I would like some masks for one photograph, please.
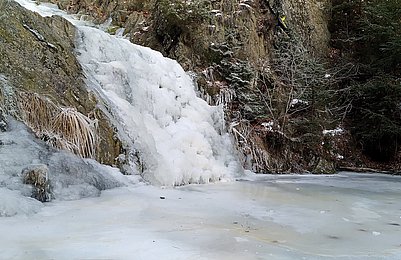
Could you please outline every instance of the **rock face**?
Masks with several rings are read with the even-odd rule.
[[[38,14],[27,11],[14,2],[7,0],[0,3],[0,10],[2,18],[0,22],[0,54],[1,60],[0,69],[0,73],[4,75],[12,85],[19,89],[35,92],[39,94],[49,95],[60,101],[59,103],[66,106],[70,105],[82,109],[89,104],[84,104],[84,100],[88,100],[94,104],[95,100],[85,91],[83,82],[80,76],[81,71],[73,53],[73,43],[75,36],[75,32],[73,26],[63,19],[59,17],[49,18],[42,18]]]
[[[331,1],[325,0],[312,0],[308,1],[300,0],[284,0],[275,2],[282,2],[283,13],[287,16],[287,20],[290,26],[296,30],[307,44],[309,49],[319,56],[326,56],[328,50],[330,35],[328,28],[329,11],[331,7]]]
[[[80,66],[75,57],[74,52],[75,29],[71,24],[62,18],[57,16],[44,18],[37,14],[26,10],[11,0],[0,1],[0,106],[8,113],[21,118],[18,104],[13,103],[20,92],[24,93],[23,97],[39,97],[50,101],[60,107],[73,107],[83,114],[99,120],[98,132],[101,137],[95,158],[106,164],[115,164],[114,159],[121,153],[122,147],[113,129],[108,122],[106,117],[96,106],[98,101],[94,95],[86,90]],[[0,116],[0,125],[3,122]]]
[[[33,188],[31,197],[36,199],[42,202],[47,202],[51,201],[51,188],[48,176],[48,166],[41,164],[36,165],[30,165],[22,170],[23,183],[26,184],[32,185]]]
[[[302,1],[298,0],[248,0],[234,1],[230,0],[212,1],[152,0],[148,1],[136,0],[97,1],[92,0],[50,0],[61,8],[73,13],[79,13],[101,23],[110,22],[108,29],[110,33],[123,33],[134,43],[151,47],[176,60],[187,70],[193,72],[203,95],[210,104],[222,104],[225,108],[228,130],[232,133],[243,160],[244,166],[257,172],[312,172],[321,173],[334,171],[335,159],[323,144],[322,130],[327,128],[324,122],[328,115],[316,114],[313,90],[309,101],[299,102],[301,93],[306,93],[311,89],[324,88],[324,82],[318,78],[314,79],[314,85],[310,86],[302,80],[298,85],[297,78],[288,80],[288,75],[283,75],[292,63],[287,58],[297,60],[298,64],[304,64],[307,59],[309,66],[299,73],[301,78],[303,73],[324,77],[323,66],[316,66],[310,62],[325,58],[328,50],[329,33],[327,27],[328,12],[331,2],[327,0]]]

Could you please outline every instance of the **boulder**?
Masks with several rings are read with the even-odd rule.
[[[48,176],[48,167],[43,164],[34,164],[26,167],[22,170],[22,176],[24,184],[32,185],[33,188],[31,197],[36,199],[42,202],[50,202],[52,197],[51,192],[51,187]]]

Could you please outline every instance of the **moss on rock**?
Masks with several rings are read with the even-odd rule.
[[[114,164],[122,149],[121,143],[115,136],[114,130],[103,113],[97,107],[97,98],[86,89],[81,68],[74,54],[75,28],[66,20],[58,16],[42,18],[39,14],[31,12],[21,7],[14,1],[6,0],[0,2],[0,75],[3,79],[0,83],[1,90],[5,89],[5,83],[16,92],[36,93],[49,99],[59,106],[73,107],[83,114],[88,115],[97,114],[100,121],[98,132],[101,138],[96,158],[103,163]]]

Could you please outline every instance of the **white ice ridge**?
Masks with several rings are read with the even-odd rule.
[[[97,91],[114,115],[115,123],[120,125],[129,140],[123,140],[129,143],[133,143],[133,147],[139,152],[145,166],[144,178],[155,184],[162,185],[178,185],[190,183],[205,183],[222,179],[231,179],[239,170],[239,165],[234,154],[229,136],[221,130],[223,123],[221,110],[217,107],[211,107],[204,101],[197,97],[192,80],[176,61],[163,57],[161,53],[131,43],[127,40],[112,36],[98,29],[86,26],[72,20],[71,16],[67,19],[74,23],[77,28],[79,35],[77,45],[78,59],[82,66],[87,77],[87,86]],[[51,8],[45,7],[28,5],[29,8],[41,13],[41,8],[45,8],[44,15],[48,16]],[[21,3],[30,3],[26,0],[17,0]],[[60,9],[55,11],[60,16]]]

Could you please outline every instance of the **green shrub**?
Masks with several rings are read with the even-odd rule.
[[[344,53],[352,53],[353,58],[359,62],[371,65],[372,69],[377,70],[393,71],[400,64],[401,60],[401,0],[371,0],[367,1],[353,0],[333,0],[333,11],[330,28],[332,36],[332,43],[333,47],[338,48]]]

